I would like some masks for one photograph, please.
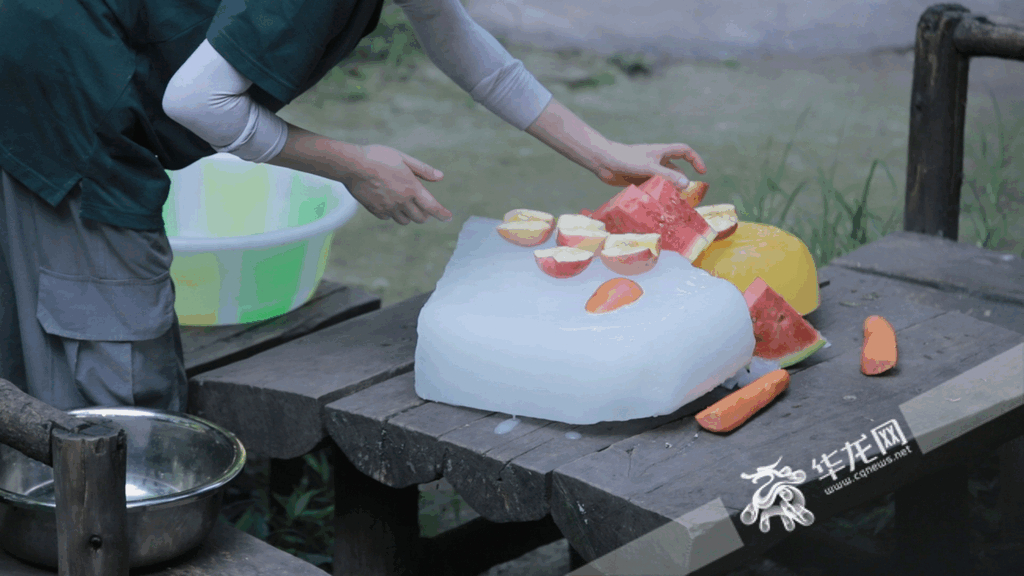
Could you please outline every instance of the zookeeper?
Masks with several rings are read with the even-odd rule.
[[[61,410],[100,405],[127,405],[185,411],[187,386],[170,269],[172,255],[161,214],[170,189],[165,170],[177,170],[218,151],[339,180],[372,215],[404,224],[453,218],[422,184],[442,180],[440,171],[397,150],[381,145],[356,145],[328,138],[284,122],[275,113],[317,83],[378,25],[383,0],[0,0],[0,259],[0,377]],[[459,0],[394,0],[406,13],[424,50],[434,64],[485,108],[616,187],[639,182],[656,173],[686,184],[686,177],[672,159],[683,159],[704,174],[702,159],[686,144],[624,144],[608,140],[569,111],[490,35],[470,18]]]

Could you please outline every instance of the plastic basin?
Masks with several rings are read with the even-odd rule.
[[[316,290],[325,269],[334,232],[353,217],[359,205],[342,183],[271,165],[246,162],[230,154],[216,154],[170,174],[171,190],[164,208],[166,231],[174,256],[170,271],[176,290],[175,310],[182,325],[201,326],[247,324],[280,316],[303,305]]]

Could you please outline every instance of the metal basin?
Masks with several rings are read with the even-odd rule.
[[[246,456],[244,447],[232,433],[210,422],[191,416],[161,411],[126,407],[122,408],[92,408],[69,411],[72,415],[100,417],[114,421],[126,430],[128,442],[126,492],[130,566],[139,567],[169,560],[199,545],[209,533],[218,517],[225,485],[242,470]],[[0,444],[0,544],[6,552],[25,561],[52,568],[57,566],[57,546],[53,473],[52,468],[30,459],[12,448]]]

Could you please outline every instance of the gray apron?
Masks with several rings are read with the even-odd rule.
[[[61,409],[100,406],[137,406],[183,412],[186,407],[187,386],[178,321],[174,309],[174,287],[169,274],[172,255],[165,231],[138,231],[79,218],[80,189],[76,185],[56,210],[0,169],[0,375],[33,396]]]

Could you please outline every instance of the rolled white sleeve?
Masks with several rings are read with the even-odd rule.
[[[252,83],[240,73],[217,52],[205,39],[199,47],[173,76],[165,92],[162,103],[165,113],[172,119],[190,130],[207,142],[218,152],[228,152],[251,162],[266,162],[279,154],[287,140],[288,130],[285,121],[269,110],[255,102],[247,93]]]
[[[489,33],[471,18],[459,0],[395,0],[409,19],[419,42],[432,62],[476,101],[511,125],[523,131],[534,122],[552,98],[552,94]]]

